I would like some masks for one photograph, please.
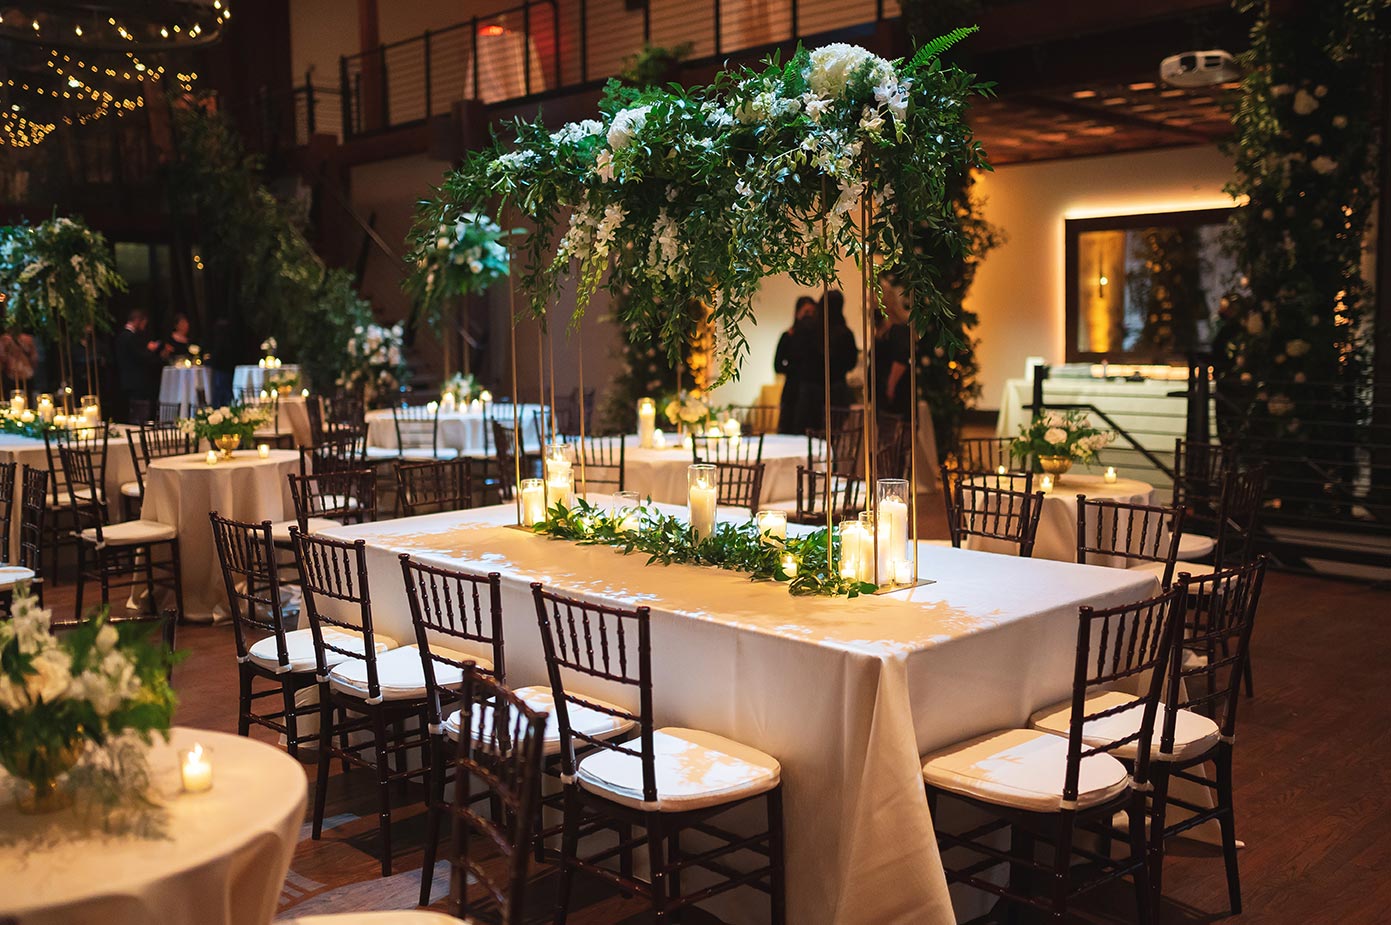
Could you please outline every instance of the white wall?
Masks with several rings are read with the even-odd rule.
[[[1007,232],[1008,242],[983,260],[966,305],[978,313],[983,408],[997,409],[1005,380],[1022,376],[1027,356],[1043,356],[1050,364],[1064,361],[1064,219],[1232,206],[1222,187],[1232,176],[1231,161],[1213,147],[1191,147],[1010,166],[980,175],[977,190],[986,200],[984,215]]]

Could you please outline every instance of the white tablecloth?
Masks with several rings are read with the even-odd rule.
[[[297,364],[286,364],[275,370],[268,370],[256,365],[240,365],[235,367],[233,377],[233,395],[239,398],[249,390],[257,394],[263,387],[268,374],[282,381],[300,375],[301,370]],[[294,390],[298,392],[302,385],[296,385]]]
[[[276,401],[278,423],[277,428],[280,434],[287,434],[292,437],[295,446],[308,446],[314,443],[307,405],[308,400],[318,401],[317,397],[307,399],[298,392],[288,396],[279,396]]]
[[[441,411],[438,417],[439,427],[439,443],[441,448],[453,448],[463,454],[480,454],[495,447],[492,435],[484,436],[489,419],[481,410],[473,411],[466,408],[454,411]],[[367,412],[368,442],[370,446],[395,449],[398,444],[392,409],[379,409]],[[541,405],[523,404],[520,408],[523,445],[528,452],[538,452],[539,448],[534,414],[541,412]],[[510,412],[499,419],[507,430],[512,430],[513,422]]]
[[[281,751],[252,739],[176,726],[170,744],[157,743],[150,757],[156,792],[168,794],[167,838],[103,837],[74,830],[54,837],[49,827],[73,827],[71,809],[49,816],[20,816],[10,799],[0,801],[0,918],[31,925],[265,925],[276,915],[280,891],[297,842],[307,800],[307,781],[303,769]],[[178,794],[178,752],[196,742],[212,749],[213,789],[200,794]]]
[[[670,433],[668,446],[661,449],[643,449],[636,435],[625,436],[625,489],[634,491],[657,502],[684,506],[687,500],[688,469],[694,459],[692,449],[682,447],[680,436]],[[765,465],[761,502],[766,503],[796,499],[797,467],[807,465],[808,442],[805,436],[769,434],[764,436],[762,459]],[[747,436],[744,440],[757,440]]]
[[[1069,562],[1076,562],[1078,494],[1086,495],[1090,499],[1103,499],[1138,504],[1153,504],[1154,489],[1152,485],[1137,480],[1122,478],[1111,484],[1105,483],[1103,476],[1070,472],[1057,481],[1053,489],[1045,494],[1033,554],[1033,558]],[[967,549],[1014,555],[1016,548],[1013,544],[971,536],[964,541]],[[1034,483],[1036,490],[1040,476],[1036,474]]]
[[[1079,605],[1112,606],[1158,592],[1157,580],[1145,573],[922,546],[920,571],[937,583],[882,596],[851,600],[791,597],[782,585],[751,582],[739,574],[692,566],[646,567],[644,557],[554,541],[510,528],[515,508],[508,505],[333,529],[330,536],[367,539],[374,620],[379,631],[400,640],[413,639],[397,554],[404,551],[428,561],[501,573],[509,685],[546,684],[530,581],[564,592],[651,608],[656,722],[703,729],[764,750],[782,762],[786,807],[788,921],[800,924],[952,923],[954,916],[923,791],[919,755],[989,730],[1024,725],[1032,711],[1065,698],[1071,687]],[[733,921],[766,922],[766,897],[735,890],[713,912]],[[586,685],[591,694],[633,702],[626,692]]]
[[[185,617],[204,622],[225,617],[227,610],[225,587],[213,541],[209,513],[215,511],[223,516],[243,522],[282,521],[294,518],[294,510],[286,476],[298,471],[298,452],[272,449],[268,458],[262,460],[254,450],[238,450],[232,459],[208,466],[203,455],[180,456],[152,461],[146,476],[146,491],[142,517],[171,525],[177,529],[180,548]]]
[[[212,379],[210,367],[202,366],[185,367],[181,365],[170,365],[162,370],[159,397],[160,403],[179,404],[183,415],[187,416],[199,407],[198,399],[200,391],[205,402],[212,400]]]

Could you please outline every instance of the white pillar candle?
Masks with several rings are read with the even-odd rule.
[[[27,407],[27,398],[25,393],[21,390],[15,390],[12,394],[10,400],[10,410],[14,415],[18,415],[25,411]]]
[[[779,539],[786,539],[787,531],[787,515],[785,511],[779,510],[761,510],[756,515],[756,521],[757,529],[761,537],[771,537]]]
[[[905,560],[901,560],[896,562],[894,567],[895,571],[893,578],[895,584],[902,585],[912,584],[913,578],[913,565],[911,561]]]
[[[309,398],[310,393],[309,389],[306,388],[301,390],[301,397],[305,399]]]
[[[485,406],[492,402],[493,398],[490,391],[485,389],[480,392],[479,399]]]
[[[862,561],[865,557],[865,544],[869,538],[863,526],[857,521],[843,521],[839,527],[840,547],[839,571],[842,578],[851,579],[858,579],[862,572]]]
[[[706,436],[717,438],[723,436],[724,434],[719,425],[715,423],[711,423],[706,430]]]
[[[880,500],[878,516],[881,524],[881,533],[887,533],[891,556],[896,561],[906,556],[909,534],[908,504],[896,497],[887,497]]]
[[[522,502],[522,523],[526,526],[532,526],[545,520],[546,512],[545,485],[541,479],[527,479],[522,482],[521,492]]]
[[[1107,467],[1104,474],[1104,481],[1108,484],[1113,484],[1117,482],[1118,478],[1116,470],[1114,467]]]
[[[209,754],[197,743],[185,753],[181,768],[182,789],[187,793],[199,793],[207,791],[212,788],[212,767]]]
[[[475,398],[470,402],[469,411],[475,414],[480,413],[482,409],[482,404],[480,400]]]
[[[265,459],[269,458],[270,452],[270,448],[268,444],[262,443],[257,446],[258,455],[261,459]]]
[[[698,542],[713,535],[715,528],[717,504],[717,491],[713,465],[690,466],[691,473],[688,489],[688,519],[695,538]]]
[[[60,413],[59,414],[55,414],[53,422],[56,428],[63,428],[67,427],[68,421],[68,416]]]
[[[865,580],[881,585],[891,584],[894,579],[894,566],[903,556],[904,547],[900,546],[896,547],[894,541],[894,525],[882,512],[885,502],[881,502],[881,512],[877,517],[874,537],[878,542],[871,551],[877,567],[869,571]]]
[[[39,418],[46,423],[51,423],[54,419],[56,410],[51,397],[46,394],[40,397],[37,407]]]
[[[730,418],[723,423],[723,431],[726,436],[733,437],[740,436],[742,431],[740,422],[736,419]]]
[[[26,409],[20,413],[19,418],[20,422],[26,424],[34,423],[35,415],[33,411]]]
[[[267,363],[265,358],[261,358],[258,362],[258,366],[261,370],[267,368]]]
[[[439,406],[442,411],[449,412],[455,411],[457,406],[456,404],[457,400],[453,392],[446,392],[441,397]]]
[[[569,508],[574,508],[573,489],[573,465],[568,459],[553,455],[547,457],[545,461],[547,507],[560,503]]]
[[[686,434],[683,438],[682,445],[684,449],[689,450],[693,448],[693,439],[690,434]]]
[[[655,418],[656,410],[654,401],[648,397],[639,400],[637,409],[638,417],[638,433],[640,446],[644,448],[650,448],[654,445],[655,432]]]
[[[82,416],[83,423],[90,426],[95,426],[101,423],[101,418],[100,407],[93,405],[89,405],[83,409]]]
[[[1046,493],[1051,492],[1054,486],[1054,481],[1052,475],[1044,474],[1040,482],[1040,490]]]

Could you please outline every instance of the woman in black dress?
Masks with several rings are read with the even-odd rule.
[[[805,361],[800,362],[794,350],[794,334],[798,323],[804,319],[813,320],[816,314],[817,301],[810,296],[804,295],[798,298],[794,311],[794,322],[780,337],[774,357],[775,373],[783,374],[784,378],[780,401],[778,432],[785,434],[799,434],[803,432],[796,420],[796,404],[798,395],[800,367],[806,365]]]

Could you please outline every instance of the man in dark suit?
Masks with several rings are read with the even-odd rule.
[[[144,404],[152,410],[158,392],[160,375],[168,350],[156,339],[152,339],[147,335],[148,315],[142,308],[131,309],[124,327],[116,334],[114,351],[121,396],[126,408],[121,409],[121,420],[129,420],[133,403]]]

